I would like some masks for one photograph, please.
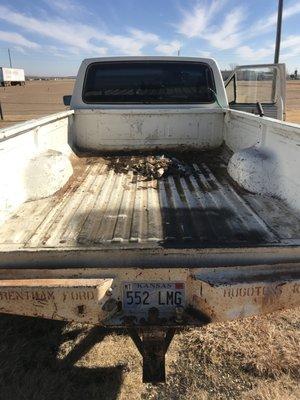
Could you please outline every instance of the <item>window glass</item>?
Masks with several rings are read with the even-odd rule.
[[[274,98],[273,84],[275,77],[276,69],[272,67],[262,68],[256,68],[252,68],[238,69],[236,73],[236,103],[254,103],[258,102],[265,103],[274,103]]]
[[[234,85],[234,76],[227,85],[226,88],[227,97],[228,99],[228,103],[230,104],[235,102],[235,98]]]
[[[142,61],[138,62],[131,61],[129,62],[104,62],[91,64],[87,71],[83,92],[83,100],[87,103],[196,103],[201,103],[214,102],[213,92],[209,89],[215,90],[211,69],[203,63]]]

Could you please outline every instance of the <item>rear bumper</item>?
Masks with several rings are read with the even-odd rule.
[[[300,263],[262,265],[233,267],[185,268],[157,268],[153,269],[127,268],[98,269],[94,268],[59,269],[0,269],[0,312],[4,313],[39,317],[57,320],[73,321],[104,325],[109,327],[148,326],[180,327],[187,326],[199,326],[209,322],[231,320],[244,317],[263,314],[300,305]],[[123,282],[169,282],[176,281],[185,283],[186,297],[185,307],[179,310],[175,306],[165,310],[158,308],[155,313],[155,318],[149,314],[149,310],[140,309],[138,313],[130,312],[123,309],[122,298]]]

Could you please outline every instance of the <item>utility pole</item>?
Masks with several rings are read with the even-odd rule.
[[[274,59],[274,63],[278,63],[279,61],[280,46],[281,38],[282,19],[283,5],[283,0],[278,0],[278,8],[277,25],[276,42]]]
[[[10,49],[8,47],[8,53],[10,65],[10,68],[12,68],[12,64],[11,57]]]
[[[180,52],[181,48],[178,48],[177,52],[177,56],[180,56]]]

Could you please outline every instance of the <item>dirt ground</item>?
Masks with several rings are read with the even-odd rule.
[[[71,79],[62,79],[55,81],[32,81],[26,82],[26,86],[0,87],[0,99],[4,116],[4,120],[0,122],[0,129],[4,127],[30,119],[64,110],[68,108],[63,103],[63,96],[72,94],[75,80]],[[300,80],[298,81],[287,81],[287,121],[300,123]]]
[[[0,128],[21,122],[27,120],[69,109],[63,103],[63,96],[72,94],[75,81],[74,79],[62,79],[55,81],[28,81],[25,86],[0,87],[0,100],[4,117],[3,121],[0,120]]]
[[[108,333],[103,329],[86,325],[72,324],[29,318],[2,315],[0,319],[1,338],[0,343],[0,400],[80,400],[148,399],[153,400],[184,399],[214,400],[218,399],[265,400],[296,400],[300,398],[300,309],[296,309],[268,315],[264,317],[250,318],[240,321],[209,325],[205,328],[188,330],[176,335],[168,352],[167,360],[168,382],[157,386],[141,384],[141,358],[129,337],[123,332]],[[62,95],[71,93],[73,81],[31,82],[25,87],[0,88],[0,101],[18,100],[20,108],[10,108],[4,104],[4,110],[15,110],[16,114],[10,116],[6,123],[11,123],[65,109],[60,99]],[[300,123],[300,82],[288,82],[287,107],[288,120]]]
[[[290,122],[299,123],[300,123],[300,80],[296,81],[287,81],[287,90],[286,97],[287,95],[286,102],[287,102],[286,109],[286,120]]]

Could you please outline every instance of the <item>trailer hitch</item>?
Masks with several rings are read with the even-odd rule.
[[[165,328],[165,329],[156,327],[143,328],[140,332],[135,328],[128,328],[128,332],[143,358],[143,383],[154,383],[165,382],[166,377],[165,372],[165,356],[171,342],[175,333],[176,328]]]

